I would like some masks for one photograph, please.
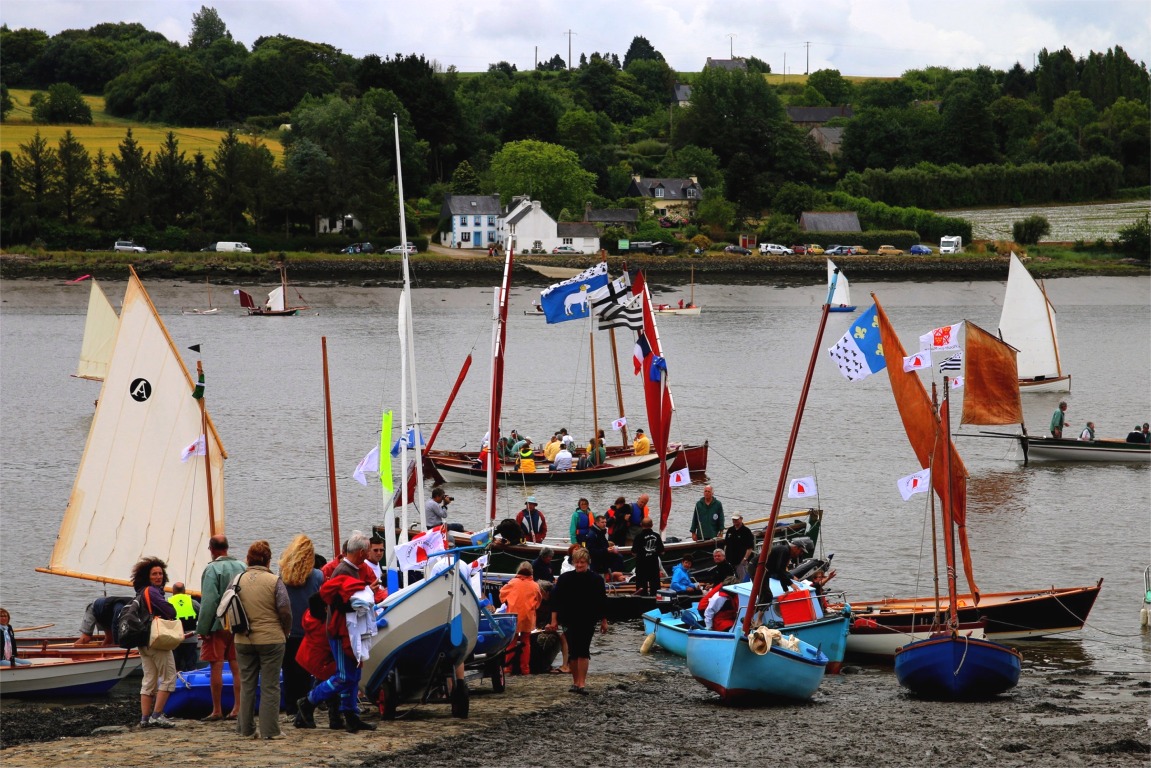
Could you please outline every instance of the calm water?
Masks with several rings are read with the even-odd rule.
[[[184,316],[179,308],[205,304],[202,286],[155,280],[146,284],[179,348],[200,342],[210,387],[208,405],[230,457],[226,465],[227,532],[241,554],[253,539],[268,538],[276,554],[299,531],[312,536],[325,554],[330,551],[322,392],[320,338],[327,336],[332,384],[341,529],[366,528],[383,517],[379,486],[360,487],[350,474],[377,438],[380,409],[400,406],[395,288],[302,288],[317,312],[290,319],[247,318],[231,306],[230,288],[212,294],[229,308],[219,316]],[[969,437],[956,440],[971,473],[969,529],[977,578],[984,592],[1106,582],[1086,629],[1072,640],[1041,644],[1033,652],[1104,669],[1145,671],[1151,646],[1139,627],[1144,568],[1151,564],[1151,473],[1146,466],[1020,465],[1013,442]],[[88,288],[9,280],[0,287],[2,581],[0,598],[18,626],[55,622],[57,631],[74,631],[84,606],[100,587],[33,572],[46,564],[80,458],[99,385],[70,378],[80,346]],[[767,516],[817,324],[822,291],[818,286],[695,285],[702,316],[660,318],[676,407],[672,439],[712,442],[709,476],[728,513]],[[885,374],[852,385],[823,359],[819,360],[790,476],[816,475],[825,519],[822,547],[836,555],[837,585],[858,599],[930,591],[923,498],[902,503],[894,481],[918,468],[895,413]],[[1151,420],[1151,283],[1145,279],[1074,278],[1046,284],[1058,311],[1064,365],[1074,376],[1068,418],[1076,429],[1090,418],[1101,436],[1124,436],[1134,423]],[[533,288],[516,288],[510,328],[504,424],[541,441],[563,426],[583,440],[592,430],[587,328],[575,322],[552,326],[519,311],[530,306]],[[476,449],[485,430],[491,289],[427,288],[415,291],[421,417],[436,419],[466,354],[474,350],[474,362],[437,446]],[[865,308],[874,288],[908,347],[926,330],[965,318],[993,330],[998,321],[1002,282],[856,284],[854,300]],[[655,494],[652,482],[534,490],[555,534],[566,535],[567,519],[580,494],[602,510],[618,495]],[[596,334],[599,421],[605,429],[618,414],[612,391],[607,334]],[[631,427],[645,426],[639,381],[631,375],[631,341],[620,341],[625,407]],[[451,516],[470,527],[482,524],[483,488],[457,484]],[[699,485],[675,490],[669,534],[684,536]],[[1024,404],[1031,431],[1043,433],[1059,395],[1028,395]],[[500,490],[500,517],[518,512],[529,491],[515,487]],[[848,316],[831,315],[821,348],[830,347],[847,328]],[[659,286],[670,301],[685,295],[686,286]],[[104,285],[118,307],[124,283]]]

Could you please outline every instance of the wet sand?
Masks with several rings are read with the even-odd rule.
[[[94,766],[150,766],[175,764],[251,768],[266,766],[530,766],[568,762],[615,767],[683,762],[699,766],[752,764],[866,766],[886,764],[948,766],[1146,766],[1150,756],[1148,716],[1151,682],[1126,673],[1027,672],[1014,692],[988,703],[922,702],[901,691],[889,667],[848,667],[846,674],[826,678],[811,703],[744,709],[727,708],[679,668],[623,675],[591,674],[586,698],[569,693],[570,678],[561,674],[509,678],[506,693],[494,694],[487,682],[473,684],[469,719],[453,719],[446,704],[401,707],[397,721],[380,723],[377,732],[352,734],[326,729],[326,715],[317,714],[317,730],[298,730],[284,722],[285,740],[269,741],[242,740],[225,724],[180,720],[178,728],[162,731],[121,728],[116,732],[57,738],[58,732],[89,732],[97,726],[135,722],[138,704],[127,699],[75,709],[68,727],[58,711],[5,703],[2,723],[3,765],[42,768]]]

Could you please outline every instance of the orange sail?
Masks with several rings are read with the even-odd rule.
[[[944,468],[942,440],[951,438],[943,434],[929,396],[916,371],[904,372],[902,362],[906,352],[879,302],[875,298],[884,358],[888,361],[886,368],[894,397],[910,443],[922,467]],[[966,534],[966,469],[952,442],[950,466],[951,476],[950,495],[945,472],[933,470],[931,474],[932,485],[939,498],[949,505],[952,519],[957,529],[961,556],[968,585],[977,603],[979,592],[973,576],[971,559]]]
[[[961,420],[962,424],[989,425],[1022,424],[1024,420],[1018,383],[1017,350],[971,322],[966,320],[965,342],[966,346],[963,408]]]

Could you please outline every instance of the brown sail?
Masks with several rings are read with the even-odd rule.
[[[973,323],[965,320],[965,370],[963,407],[961,419],[962,424],[989,425],[1022,424],[1024,420],[1018,383],[1017,350]]]

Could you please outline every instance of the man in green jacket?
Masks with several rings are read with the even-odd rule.
[[[210,688],[213,706],[212,713],[202,719],[206,721],[216,721],[224,719],[222,704],[223,682],[223,665],[226,660],[232,675],[234,699],[233,707],[227,717],[230,721],[236,719],[240,697],[241,678],[236,663],[234,636],[215,615],[221,596],[236,575],[246,570],[244,564],[228,554],[229,543],[226,536],[219,534],[209,539],[209,549],[213,559],[203,570],[201,585],[201,603],[196,629],[202,640],[201,659],[210,663]]]
[[[723,506],[719,500],[715,499],[712,486],[708,485],[704,487],[704,495],[695,505],[690,531],[693,540],[698,541],[717,538],[725,529]]]

